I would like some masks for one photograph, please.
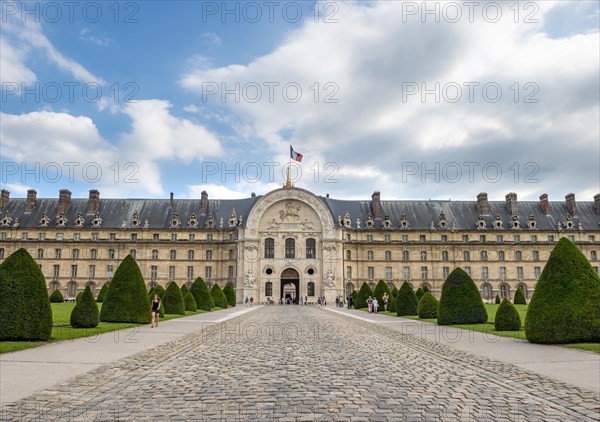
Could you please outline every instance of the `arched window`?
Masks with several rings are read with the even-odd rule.
[[[482,285],[482,294],[483,298],[488,300],[492,298],[492,289],[490,284],[485,283],[485,284]]]
[[[355,289],[353,283],[347,283],[346,286],[346,297],[350,296]]]
[[[313,282],[309,282],[307,285],[307,296],[315,296],[315,283]]]
[[[509,294],[509,289],[507,285],[505,284],[501,284],[500,287],[500,296],[503,300],[505,298],[510,299]]]
[[[56,281],[52,281],[54,282],[51,282],[49,287],[50,293],[51,294],[55,291],[60,289],[60,284]]]
[[[96,283],[92,281],[91,281],[86,284],[89,286],[93,296],[95,297]]]
[[[67,293],[68,297],[75,297],[77,294],[77,290],[78,286],[76,282],[73,281],[69,283],[67,289]]]
[[[524,284],[520,284],[516,287],[521,290],[525,298],[528,299],[528,290],[526,285]]]
[[[388,288],[390,291],[391,292],[395,287],[393,283],[392,282],[388,282],[387,284]]]
[[[306,258],[309,259],[315,259],[316,257],[316,242],[314,238],[310,238],[306,239]]]
[[[272,296],[273,294],[273,286],[272,282],[266,282],[265,285],[265,296]]]
[[[287,259],[291,259],[295,258],[295,239],[293,238],[289,238],[285,239],[285,258]]]
[[[264,254],[265,259],[274,259],[274,239],[272,238],[266,238],[264,244],[264,248],[265,256]]]

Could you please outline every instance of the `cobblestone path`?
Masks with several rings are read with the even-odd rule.
[[[514,366],[466,354],[445,346],[310,306],[267,306],[220,324],[205,324],[202,330],[160,347],[120,360],[3,408],[1,420],[145,421],[188,420],[211,421],[540,421],[591,421],[600,419],[600,400],[594,392],[584,390],[528,372]]]

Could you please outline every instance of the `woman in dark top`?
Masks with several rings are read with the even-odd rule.
[[[160,312],[160,308],[161,302],[159,296],[155,294],[153,299],[151,303],[151,319],[152,323],[151,327],[158,326]]]

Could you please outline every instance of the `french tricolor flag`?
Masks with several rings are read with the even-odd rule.
[[[303,155],[295,151],[294,150],[290,144],[290,157],[295,160],[295,161],[300,162],[302,161]]]

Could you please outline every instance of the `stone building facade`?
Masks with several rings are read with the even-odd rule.
[[[176,281],[179,285],[188,284],[201,275],[209,285],[233,283],[238,301],[252,295],[259,303],[270,299],[307,297],[314,303],[319,295],[331,300],[337,295],[347,295],[367,281],[373,288],[379,279],[385,280],[392,289],[407,281],[415,288],[425,285],[437,296],[448,273],[458,266],[470,273],[485,300],[493,300],[497,294],[512,299],[516,290],[521,288],[529,299],[547,259],[558,238],[567,237],[574,241],[598,272],[600,245],[600,193],[588,202],[576,202],[574,194],[567,194],[564,201],[551,201],[544,193],[538,201],[518,201],[516,192],[507,194],[504,201],[489,201],[486,193],[480,193],[474,201],[424,201],[382,200],[378,191],[368,200],[338,200],[293,187],[283,187],[265,195],[233,200],[210,199],[205,191],[199,200],[169,199],[101,199],[98,190],[91,190],[88,198],[71,198],[71,192],[63,188],[57,198],[38,198],[35,190],[28,191],[27,198],[12,199],[8,191],[2,190],[0,200],[0,261],[20,247],[26,248],[41,267],[51,291],[59,289],[68,297],[73,297],[89,283],[96,292],[110,279],[122,259],[130,253],[136,258],[148,286]]]

